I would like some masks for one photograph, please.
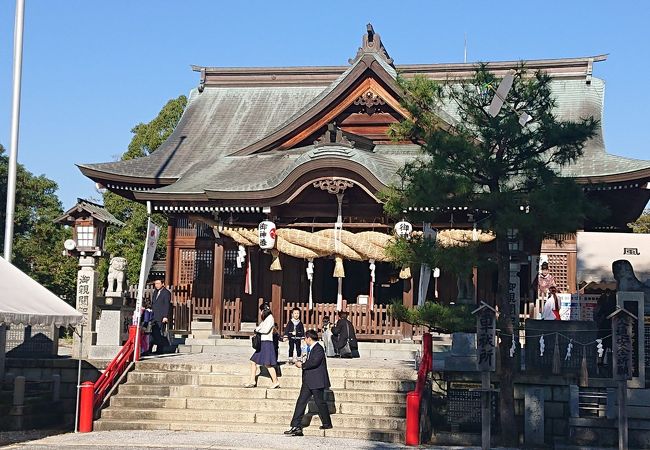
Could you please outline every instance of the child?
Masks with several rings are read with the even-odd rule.
[[[289,341],[289,363],[291,364],[295,362],[293,356],[295,347],[297,359],[301,357],[301,341],[305,335],[305,331],[303,323],[300,320],[300,309],[296,307],[292,309],[292,315],[291,319],[285,328],[284,339]]]
[[[333,345],[331,328],[332,328],[329,317],[324,317],[323,322],[322,338],[326,355],[328,357],[334,357],[335,355],[334,345]]]

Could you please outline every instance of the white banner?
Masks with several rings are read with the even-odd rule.
[[[142,310],[143,294],[146,283],[146,279],[148,275],[152,265],[157,243],[160,233],[160,228],[148,217],[147,232],[146,239],[142,257],[139,279],[134,320],[134,325],[138,326],[136,333],[136,352],[137,350],[137,344],[139,341],[139,327]]]

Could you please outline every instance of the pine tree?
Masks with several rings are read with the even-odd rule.
[[[522,65],[516,70],[513,86],[500,113],[494,118],[486,112],[493,95],[491,86],[497,87],[499,80],[481,64],[470,79],[444,84],[421,77],[399,81],[404,91],[403,105],[411,117],[393,127],[389,132],[395,140],[409,140],[422,147],[422,157],[402,169],[403,186],[391,188],[387,193],[386,211],[397,218],[407,206],[459,206],[486,212],[481,226],[496,233],[496,263],[498,275],[497,305],[502,313],[499,317],[501,368],[498,378],[500,386],[500,415],[503,445],[517,445],[517,427],[514,413],[513,378],[516,359],[509,356],[514,326],[511,316],[508,290],[510,267],[508,230],[517,230],[522,235],[540,242],[545,234],[575,231],[583,225],[588,207],[581,189],[573,180],[559,177],[558,170],[581,156],[586,141],[595,135],[598,125],[597,121],[589,116],[577,121],[560,121],[554,115],[555,102],[551,90],[551,77],[543,73],[528,73]],[[519,123],[519,112],[527,112],[533,119],[524,127]],[[457,120],[442,112],[443,104],[457,110]],[[409,250],[414,255],[428,252]],[[420,216],[413,219],[426,219]]]

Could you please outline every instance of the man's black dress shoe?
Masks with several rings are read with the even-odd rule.
[[[290,436],[303,436],[303,433],[302,428],[296,427],[292,427],[291,429],[284,432],[285,435]]]
[[[327,424],[329,425],[322,425],[318,428],[322,430],[331,429],[333,428],[332,424]]]

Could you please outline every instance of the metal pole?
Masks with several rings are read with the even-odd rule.
[[[17,161],[19,129],[22,63],[23,41],[24,9],[24,0],[16,0],[14,48],[13,83],[10,146],[7,187],[5,232],[4,243],[4,257],[6,261],[11,262],[14,225]]]
[[[81,383],[81,372],[82,360],[83,338],[83,324],[81,325],[80,334],[79,347],[78,366],[77,389],[76,403],[75,420],[75,428],[74,432],[77,433],[79,426],[79,402]]]
[[[619,450],[627,450],[628,446],[628,423],[626,407],[627,393],[627,380],[620,380],[618,383],[618,418]]]
[[[491,394],[490,389],[491,388],[490,375],[490,371],[483,371],[481,374],[481,387],[482,407],[481,411],[482,417],[481,424],[482,422],[482,450],[490,450],[491,432],[491,411],[490,398]]]

